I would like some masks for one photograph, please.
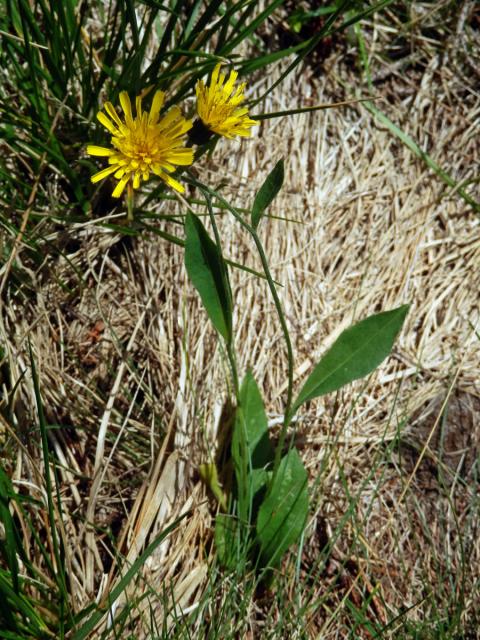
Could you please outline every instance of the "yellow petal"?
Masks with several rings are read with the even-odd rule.
[[[99,112],[98,114],[97,112],[97,118],[102,125],[109,131],[114,135],[118,135],[118,130],[110,120],[103,112]]]
[[[102,147],[94,145],[87,145],[87,146],[86,150],[87,154],[95,156],[111,156],[115,154],[115,150]]]
[[[158,165],[152,166],[152,171],[171,187],[181,193],[184,193],[185,189],[184,189],[183,185],[169,175],[164,171],[162,170],[161,166],[157,164]]]
[[[136,97],[136,110],[137,118],[140,119],[141,119],[142,115],[142,97],[141,95]]]
[[[167,161],[171,162],[177,165],[188,165],[193,163],[194,155],[193,150],[189,148],[182,148],[184,149],[179,149],[166,154]]]
[[[161,163],[159,166],[163,169],[161,170],[165,170],[168,172],[174,172],[176,168],[175,165],[171,164],[167,159],[162,159]]]
[[[112,104],[113,103],[107,102],[106,102],[104,106],[105,109],[107,113],[117,125],[118,127],[122,127],[122,122],[119,117],[115,109]]]
[[[165,129],[172,126],[176,120],[182,119],[182,118],[179,106],[174,106],[163,116],[159,123],[160,128]]]
[[[202,80],[198,80],[195,87],[196,94],[198,99],[201,94],[203,98],[205,87],[205,86]]]
[[[233,115],[235,118],[239,118],[248,114],[248,108],[246,107],[241,107],[243,108],[239,108],[234,111]]]
[[[127,174],[119,181],[111,195],[116,198],[119,198],[122,194],[130,178],[130,174]]]
[[[113,173],[118,169],[118,165],[114,165],[106,168],[95,174],[91,176],[91,183],[95,183],[103,179],[109,175]]]
[[[115,173],[114,176],[114,178],[119,179],[123,178],[123,177],[128,170],[127,167],[119,167]]]
[[[127,92],[126,91],[122,91],[119,96],[121,106],[124,112],[127,126],[130,127],[133,125],[133,120],[131,108],[131,102]]]
[[[244,99],[244,96],[242,95],[245,89],[246,85],[246,83],[241,83],[237,88],[233,97],[231,98],[236,98],[241,99],[240,101]]]
[[[164,174],[162,177],[167,184],[178,192],[183,193],[185,192],[185,189],[183,185],[173,178],[167,174]]]
[[[218,84],[218,88],[219,92],[223,90],[223,86],[225,81],[225,74],[221,73],[219,75]]]
[[[221,63],[218,63],[215,67],[213,72],[212,73],[210,87],[214,88],[217,84],[219,73],[221,67]]]
[[[109,164],[116,164],[119,166],[123,166],[128,164],[129,160],[125,158],[125,156],[121,154],[117,153],[115,153],[115,155],[110,156],[108,160]]]
[[[230,75],[229,79],[224,88],[225,93],[226,93],[229,97],[232,91],[236,80],[238,76],[238,74],[236,71],[232,70],[230,74]]]
[[[163,105],[164,101],[164,97],[165,95],[163,91],[156,91],[152,103],[149,115],[149,124],[155,124],[158,120],[159,112]]]
[[[170,114],[170,111],[160,122],[158,125],[159,129],[165,137],[165,141],[168,145],[168,147],[177,146],[180,141],[175,139],[183,136],[193,125],[192,121],[184,119],[180,114],[175,120],[175,114]]]

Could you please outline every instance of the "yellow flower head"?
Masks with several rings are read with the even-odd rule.
[[[248,117],[248,108],[241,106],[245,99],[244,92],[245,84],[240,84],[235,91],[234,87],[238,73],[232,70],[228,80],[225,84],[225,75],[220,73],[221,64],[219,63],[214,68],[209,86],[205,86],[204,82],[200,80],[196,83],[197,106],[197,112],[200,119],[209,130],[231,139],[234,135],[245,136],[250,136],[250,128],[257,123]]]
[[[190,165],[193,161],[193,149],[183,146],[185,133],[192,127],[192,122],[182,116],[179,108],[175,106],[161,119],[159,115],[164,102],[164,94],[161,90],[155,93],[149,113],[142,111],[142,96],[136,97],[136,118],[132,114],[132,106],[126,91],[120,93],[120,103],[124,113],[124,123],[110,102],[105,103],[105,110],[109,117],[101,111],[97,114],[98,121],[112,134],[111,149],[94,145],[87,145],[87,154],[108,157],[109,166],[91,177],[91,181],[95,183],[112,174],[118,179],[118,183],[112,193],[113,197],[120,197],[130,180],[129,188],[138,189],[142,181],[148,180],[151,172],[158,176],[174,189],[183,193],[185,188],[168,174],[176,169],[176,165]]]

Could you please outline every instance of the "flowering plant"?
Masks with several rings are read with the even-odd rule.
[[[286,320],[257,230],[266,211],[280,190],[284,180],[284,166],[281,160],[264,182],[253,203],[250,223],[217,192],[188,175],[183,180],[198,189],[205,199],[215,239],[211,239],[199,217],[189,211],[185,224],[185,265],[190,278],[197,290],[212,322],[227,347],[235,397],[229,401],[235,408],[231,452],[235,479],[232,483],[212,460],[200,466],[200,473],[223,508],[216,521],[216,539],[221,560],[225,566],[234,566],[235,540],[251,549],[251,559],[259,569],[269,571],[278,564],[289,547],[300,538],[306,524],[309,506],[306,470],[297,451],[291,444],[285,452],[286,436],[294,416],[304,403],[370,373],[388,354],[406,315],[407,306],[369,317],[343,333],[311,373],[294,401],[293,396],[293,352]],[[172,175],[178,168],[193,164],[194,154],[185,137],[190,131],[190,144],[205,145],[212,135],[249,137],[256,122],[249,117],[244,95],[245,84],[235,87],[238,73],[231,71],[228,81],[217,63],[208,86],[200,79],[196,85],[198,119],[194,125],[175,106],[161,117],[164,95],[160,90],[155,93],[149,113],[142,111],[142,96],[137,97],[135,118],[127,94],[123,91],[119,97],[126,121],[121,120],[111,103],[105,103],[106,116],[101,110],[97,118],[112,135],[112,148],[89,145],[86,150],[91,155],[108,157],[109,166],[91,177],[93,183],[113,174],[118,181],[112,195],[119,198],[127,185],[130,204],[133,192],[154,173],[177,192],[184,193],[184,186]],[[288,385],[283,424],[276,448],[271,443],[262,396],[252,374],[248,370],[240,385],[237,369],[233,323],[233,300],[226,261],[212,206],[212,198],[216,198],[250,234],[258,251],[283,332],[287,353]],[[221,482],[233,488],[227,496]]]

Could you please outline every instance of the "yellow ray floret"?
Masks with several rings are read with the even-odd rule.
[[[258,123],[248,117],[248,108],[241,106],[245,99],[244,93],[245,83],[240,84],[235,90],[235,84],[238,73],[232,70],[227,81],[225,75],[219,72],[222,64],[218,63],[215,67],[211,77],[210,85],[206,87],[203,81],[198,81],[196,85],[197,105],[197,112],[200,119],[208,129],[220,135],[230,138],[236,135],[243,136],[251,136],[250,128]]]
[[[131,102],[127,92],[121,92],[119,97],[124,116],[123,122],[111,103],[107,102],[104,107],[106,114],[101,111],[97,114],[98,121],[112,134],[111,148],[92,145],[87,145],[87,153],[94,156],[108,157],[109,166],[93,175],[90,180],[95,183],[112,174],[119,181],[111,194],[115,197],[120,197],[128,183],[134,189],[139,188],[142,181],[147,181],[151,173],[160,177],[167,185],[180,192],[184,192],[184,187],[176,180],[169,175],[179,166],[190,165],[193,161],[193,150],[184,146],[185,135],[192,126],[192,122],[182,117],[179,107],[174,107],[161,118],[160,111],[164,102],[164,93],[158,90],[153,97],[150,113],[142,111],[142,95],[136,98],[136,117],[133,116]]]

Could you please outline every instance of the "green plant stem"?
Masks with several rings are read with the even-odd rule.
[[[249,232],[253,239],[257,248],[268,285],[271,292],[284,336],[287,352],[288,379],[287,396],[285,407],[283,423],[278,444],[276,448],[271,486],[272,486],[280,464],[282,451],[285,442],[287,430],[292,417],[291,412],[293,389],[293,368],[294,363],[293,350],[289,333],[282,307],[269,267],[263,246],[255,229],[243,219],[242,215],[220,195],[213,190],[199,182],[190,176],[189,181],[192,185],[197,187],[203,192],[216,197],[232,214],[239,223]]]
[[[127,186],[128,191],[127,192],[127,199],[126,197],[127,205],[127,220],[130,224],[132,222],[134,218],[133,214],[134,208],[134,193],[133,189],[132,184],[130,181]]]
[[[227,354],[231,370],[234,389],[235,394],[238,405],[239,399],[239,385],[238,370],[236,360],[236,355],[234,350],[231,344],[226,345],[227,350]]]

